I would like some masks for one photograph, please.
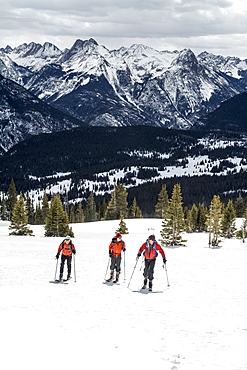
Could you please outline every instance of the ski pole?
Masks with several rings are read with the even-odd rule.
[[[76,283],[76,274],[75,261],[75,255],[73,254],[74,268],[74,277]]]
[[[144,260],[144,255],[141,262],[141,265],[139,271],[141,271],[143,262]]]
[[[163,264],[163,269],[165,267],[166,274],[167,280],[167,286],[169,287],[170,286],[168,278],[167,267],[166,269],[166,264]]]
[[[54,280],[56,280],[57,270],[58,264],[58,260],[57,258],[55,272],[55,276]]]
[[[124,282],[126,279],[125,266],[125,250],[124,253]]]
[[[111,258],[110,256],[109,258],[106,271],[105,275],[104,280],[106,280],[107,270],[108,272],[109,265]]]
[[[128,285],[127,287],[128,289],[133,276],[135,270],[138,262],[138,258],[137,257],[136,261],[132,274]]]

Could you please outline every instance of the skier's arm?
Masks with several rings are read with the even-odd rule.
[[[138,255],[140,255],[145,248],[146,247],[146,243],[144,243],[140,248],[138,252]]]
[[[126,252],[125,251],[126,249],[125,242],[122,242],[122,251]]]
[[[58,252],[57,252],[59,255],[62,250],[62,243],[59,245]]]
[[[163,260],[167,260],[166,259],[165,253],[162,247],[157,243],[157,246],[156,247],[161,254],[163,259]]]

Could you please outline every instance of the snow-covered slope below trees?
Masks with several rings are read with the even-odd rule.
[[[108,262],[108,247],[120,221],[105,221],[71,225],[75,234],[73,241],[77,250],[70,284],[57,285],[48,283],[54,279],[56,264],[55,256],[62,238],[45,238],[43,226],[32,226],[35,237],[8,236],[8,223],[0,221],[1,246],[0,250],[1,268],[0,290],[1,298],[1,325],[2,345],[1,364],[4,369],[9,370],[24,366],[26,370],[40,370],[57,368],[64,370],[85,366],[93,369],[108,368],[111,362],[117,363],[117,368],[121,370],[140,368],[146,370],[151,368],[173,370],[202,369],[219,370],[247,369],[246,350],[247,329],[246,314],[246,260],[247,254],[246,245],[236,239],[224,240],[221,248],[208,249],[208,233],[185,234],[187,248],[165,248],[167,260],[167,270],[170,287],[168,288],[166,272],[162,267],[162,260],[159,255],[156,262],[153,285],[155,291],[160,293],[139,292],[143,282],[141,259],[139,260],[128,290],[128,286],[136,261],[137,250],[149,235],[154,233],[158,240],[161,227],[161,219],[144,219],[142,220],[125,220],[130,234],[124,235],[127,249],[122,264],[122,271],[119,285],[110,286],[103,284]],[[68,352],[62,354],[60,348],[68,347]]]

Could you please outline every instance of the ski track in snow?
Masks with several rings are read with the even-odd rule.
[[[75,260],[76,274],[68,284],[48,284],[54,278],[56,264],[55,255],[62,238],[45,238],[43,226],[32,226],[35,237],[9,236],[8,222],[0,221],[1,245],[0,249],[1,341],[1,369],[12,370],[18,368],[29,370],[58,369],[105,369],[112,368],[123,369],[214,370],[243,370],[247,368],[246,348],[247,334],[246,299],[247,283],[246,276],[247,254],[247,245],[237,240],[224,240],[220,249],[208,249],[208,233],[186,234],[187,247],[165,249],[170,287],[167,287],[167,280],[161,257],[157,259],[155,268],[154,291],[165,290],[160,294],[139,294],[132,291],[140,289],[143,282],[142,272],[144,267],[140,257],[128,290],[127,286],[133,270],[138,249],[150,234],[155,233],[158,240],[161,227],[161,219],[145,219],[141,220],[125,220],[130,233],[124,237],[127,249],[125,256],[126,281],[124,281],[124,257],[122,261],[122,271],[120,285],[103,285],[108,259],[108,246],[120,221],[108,221],[71,225],[75,234],[74,242],[77,249]]]

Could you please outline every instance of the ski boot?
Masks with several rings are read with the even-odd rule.
[[[113,278],[114,271],[112,271],[111,270],[109,279],[106,280],[106,282],[110,282],[114,279]]]
[[[116,275],[116,279],[112,282],[114,283],[117,283],[119,279],[119,273],[117,273]]]
[[[152,281],[149,281],[149,291],[152,291]]]
[[[142,289],[146,289],[147,281],[146,277],[144,280],[144,284],[142,288]]]

